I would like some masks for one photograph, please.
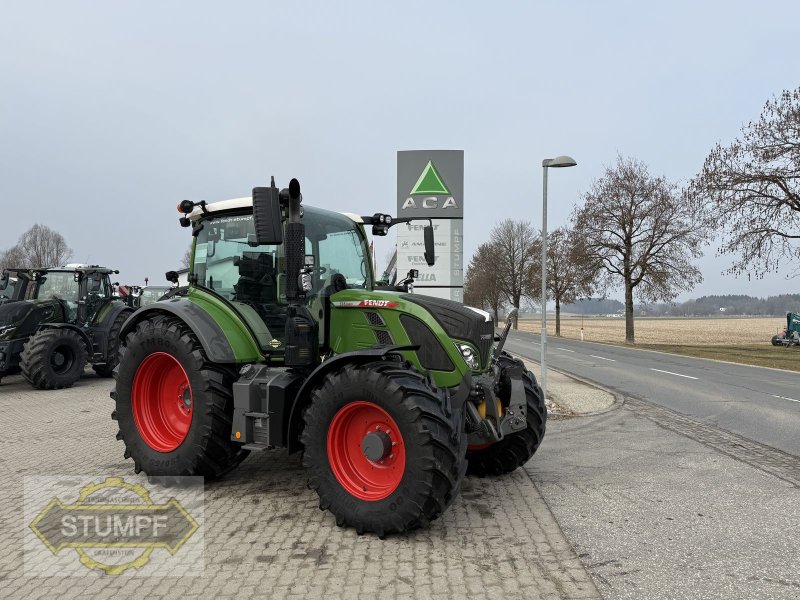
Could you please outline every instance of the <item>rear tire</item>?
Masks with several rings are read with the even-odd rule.
[[[334,513],[337,525],[354,527],[358,533],[373,532],[382,537],[388,533],[401,533],[425,526],[438,517],[457,496],[466,468],[465,458],[466,443],[462,410],[451,410],[446,394],[432,385],[427,378],[402,362],[389,360],[360,364],[349,364],[327,376],[322,384],[311,393],[311,403],[304,416],[305,425],[301,437],[304,447],[303,465],[308,469],[308,486],[319,494],[321,509]],[[368,458],[368,452],[363,445],[371,442],[381,445],[381,457]]]
[[[108,335],[107,352],[107,361],[102,364],[96,364],[92,367],[96,374],[101,377],[111,377],[115,368],[119,363],[120,333],[123,325],[127,318],[131,313],[128,311],[124,311],[116,317],[112,325]]]
[[[66,328],[52,328],[38,331],[27,342],[20,356],[20,370],[27,381],[36,389],[60,389],[72,387],[77,380],[82,376],[87,358],[87,349],[83,338],[76,331]]]
[[[547,412],[541,389],[532,373],[523,367],[523,382],[526,398],[527,425],[524,430],[506,436],[501,440],[485,448],[467,451],[468,468],[467,474],[481,477],[489,475],[503,475],[511,472],[527,463],[537,450],[545,435]],[[522,362],[503,353],[499,360],[501,370],[511,366],[521,366]],[[501,374],[501,394],[503,394],[503,382]]]
[[[157,314],[140,322],[122,343],[115,389],[110,393],[117,406],[111,417],[117,421],[119,428],[117,439],[125,443],[124,457],[133,459],[136,473],[143,472],[151,476],[198,476],[218,478],[235,468],[249,453],[230,440],[233,408],[232,385],[237,374],[230,369],[209,362],[196,336],[180,319]]]

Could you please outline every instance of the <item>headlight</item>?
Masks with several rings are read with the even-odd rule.
[[[472,347],[466,344],[456,344],[457,347],[461,355],[469,367],[473,370],[478,370],[480,367],[480,362],[478,357]]]

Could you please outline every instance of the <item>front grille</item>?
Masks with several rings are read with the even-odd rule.
[[[382,345],[393,345],[394,341],[391,335],[388,331],[382,330],[374,330],[374,332],[377,342]]]
[[[482,366],[486,367],[488,363],[489,354],[493,345],[494,339],[494,321],[484,321],[483,326],[479,330],[480,337],[478,343],[478,348]]]
[[[445,371],[452,371],[455,367],[439,341],[433,333],[423,322],[416,318],[409,315],[404,314],[400,316],[400,320],[412,344],[421,346],[416,352],[422,366],[427,369]]]

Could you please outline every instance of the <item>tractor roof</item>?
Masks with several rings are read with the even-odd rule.
[[[206,211],[211,212],[217,212],[230,211],[244,209],[252,209],[252,197],[243,197],[215,202],[206,204]],[[190,220],[199,220],[204,213],[200,207],[196,207],[189,215]],[[349,218],[356,223],[363,223],[362,217],[353,213],[342,212],[341,214]],[[313,210],[317,207],[304,207]]]
[[[32,267],[18,268],[8,267],[3,269],[3,272],[25,273],[40,272],[70,272],[93,273],[97,272],[105,274],[117,274],[117,270],[107,268],[97,265],[75,264],[68,264],[60,267]]]

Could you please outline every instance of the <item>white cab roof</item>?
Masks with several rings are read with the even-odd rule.
[[[226,211],[235,209],[252,208],[252,197],[243,197],[241,198],[229,199],[206,204],[206,211],[211,212]],[[189,215],[190,220],[197,220],[202,216],[203,212],[200,207],[196,207]],[[362,217],[353,213],[343,212],[342,215],[346,216],[356,223],[363,223]]]

